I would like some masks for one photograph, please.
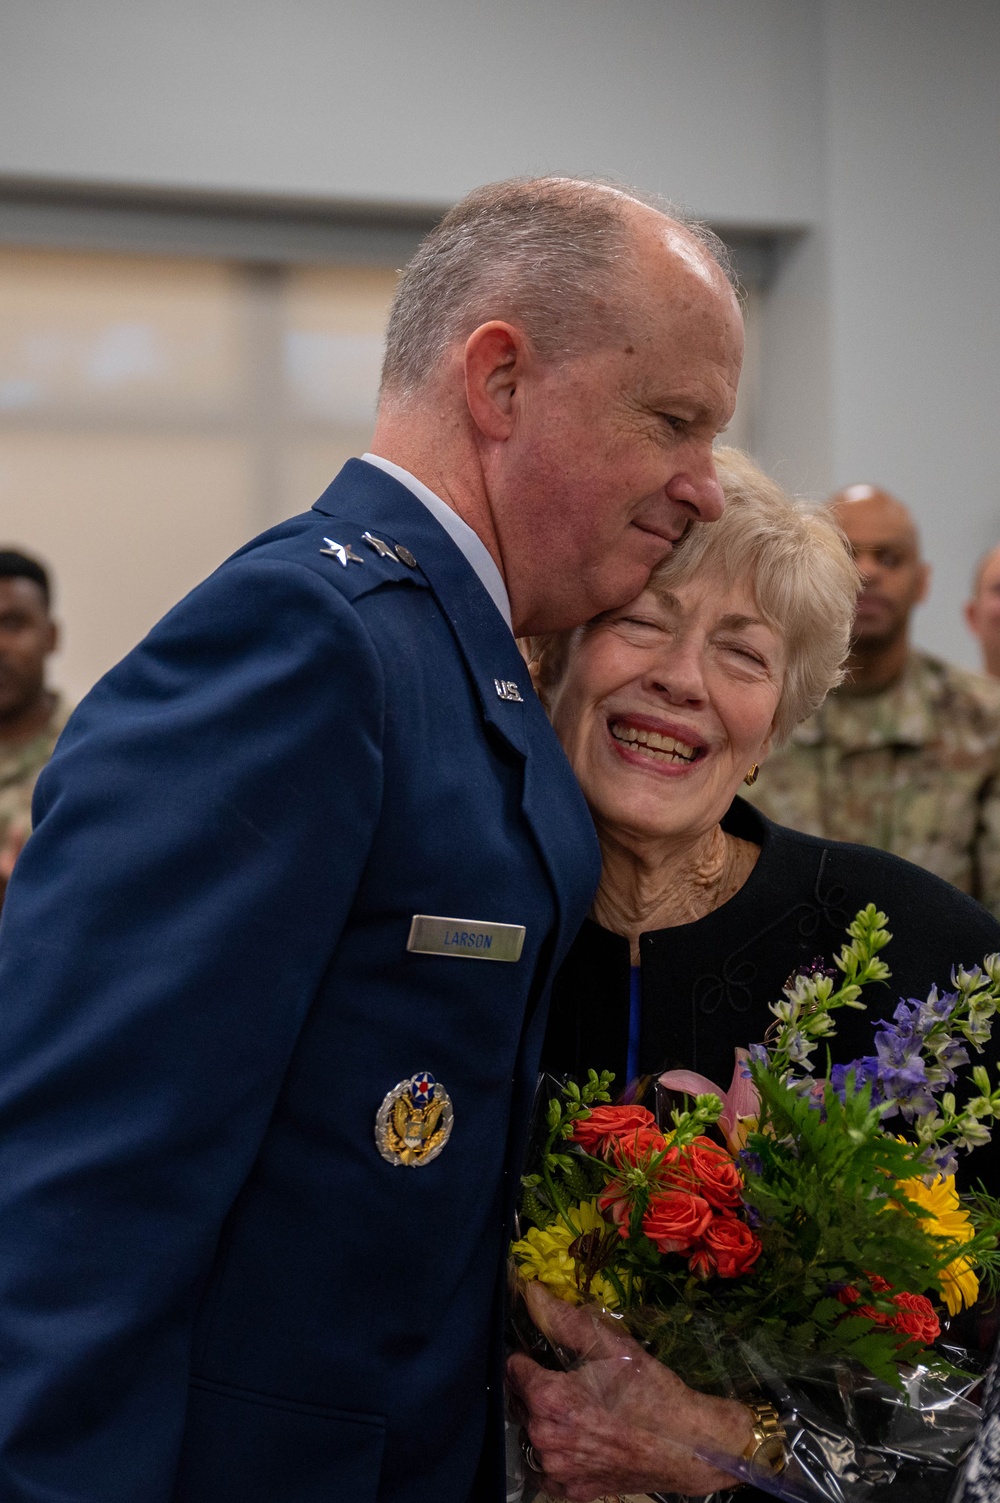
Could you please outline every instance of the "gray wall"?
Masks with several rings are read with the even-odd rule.
[[[838,483],[875,478],[910,502],[918,514],[934,574],[931,602],[920,614],[918,637],[953,658],[977,661],[958,615],[974,557],[1000,540],[1000,454],[996,440],[1000,403],[1000,10],[995,0],[966,0],[943,6],[933,0],[833,0],[828,9],[826,110],[827,232],[829,242],[833,475]]]
[[[0,172],[331,196],[360,200],[448,203],[478,181],[552,166],[618,174],[670,192],[708,215],[784,224],[805,222],[816,212],[819,147],[815,121],[820,11],[806,0],[504,0],[27,0],[6,0],[0,11]]]
[[[604,171],[664,191],[722,226],[803,231],[784,246],[765,310],[758,427],[760,455],[793,487],[813,492],[870,477],[898,490],[918,514],[936,570],[936,586],[918,627],[922,641],[972,662],[958,612],[973,555],[1000,536],[1000,473],[992,437],[1000,390],[998,335],[997,143],[1000,138],[1000,5],[986,0],[616,0],[365,0],[6,0],[0,13],[0,176],[292,195],[373,203],[444,204],[476,182],[521,171]]]

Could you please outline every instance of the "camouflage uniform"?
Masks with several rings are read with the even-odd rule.
[[[31,832],[31,799],[37,777],[51,756],[59,735],[70,713],[60,697],[56,695],[51,714],[44,728],[29,741],[10,744],[0,740],[0,851],[5,847],[9,835],[18,831]]]
[[[816,836],[874,846],[906,858],[954,884],[1000,916],[1000,683],[952,666],[926,654],[913,651],[900,678],[884,692],[862,696],[836,691],[762,767],[759,781],[746,795],[764,814],[782,824]]]

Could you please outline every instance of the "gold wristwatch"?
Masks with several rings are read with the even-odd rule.
[[[787,1434],[776,1408],[771,1403],[743,1401],[744,1407],[750,1412],[753,1429],[753,1435],[741,1457],[752,1467],[766,1468],[776,1475],[784,1471],[787,1461],[785,1445]]]

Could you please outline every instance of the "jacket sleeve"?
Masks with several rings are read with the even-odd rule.
[[[11,884],[0,927],[0,1496],[8,1503],[157,1503],[169,1499],[185,1406],[192,1321],[224,1218],[253,1163],[301,1025],[338,941],[364,866],[381,800],[382,669],[372,641],[343,597],[307,566],[250,556],[227,565],[177,607],[82,704],[38,786],[35,828]]]

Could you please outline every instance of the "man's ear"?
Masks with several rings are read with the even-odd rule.
[[[485,438],[500,443],[509,437],[516,423],[517,395],[530,355],[524,335],[513,325],[499,321],[492,321],[477,328],[467,339],[464,354],[464,364],[467,402],[472,419]]]

